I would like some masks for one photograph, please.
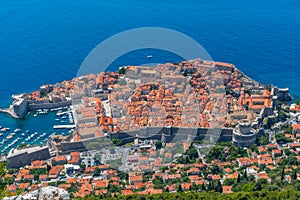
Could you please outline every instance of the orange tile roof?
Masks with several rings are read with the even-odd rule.
[[[30,165],[35,166],[40,166],[45,164],[45,161],[41,160],[36,160],[30,163],[32,164]]]
[[[106,189],[103,189],[99,190],[95,190],[95,195],[101,195],[109,193],[108,192],[108,190]]]
[[[143,180],[142,175],[138,175],[140,176],[129,176],[129,181],[132,185],[134,182],[142,182]]]
[[[17,190],[17,186],[15,185],[7,185],[6,190],[7,191],[16,191]]]
[[[67,178],[66,181],[66,183],[77,183],[77,178]]]
[[[264,179],[268,180],[269,178],[266,172],[261,172],[259,173],[258,174],[258,179]]]
[[[239,174],[238,172],[233,172],[235,173],[226,175],[226,178],[229,179],[237,179]]]
[[[222,186],[223,193],[228,194],[232,193],[232,186]]]
[[[183,183],[181,184],[182,190],[190,190],[190,189],[192,185],[191,183]]]
[[[30,187],[30,183],[26,182],[28,183],[20,183],[19,188],[20,190],[24,190],[29,188]]]
[[[108,180],[95,180],[93,181],[94,187],[95,189],[102,188],[106,188],[108,184]]]
[[[293,124],[292,129],[293,127],[293,131],[295,131],[300,130],[300,124]]]

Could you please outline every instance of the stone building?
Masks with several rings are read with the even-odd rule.
[[[257,133],[258,132],[254,129],[252,127],[250,123],[239,123],[233,130],[233,143],[239,146],[244,147],[249,147],[254,144],[255,144]]]
[[[46,160],[50,158],[49,148],[46,146],[41,147],[39,146],[35,146],[37,147],[33,147],[21,149],[11,149],[7,157],[8,165],[7,167],[10,168],[17,168],[22,167],[26,165],[29,165],[32,161],[37,160]]]

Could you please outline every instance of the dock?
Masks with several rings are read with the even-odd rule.
[[[53,128],[56,129],[71,129],[76,127],[74,124],[72,125],[54,125]]]
[[[58,112],[56,115],[56,116],[60,116],[73,112],[69,110],[69,111],[62,112]]]
[[[8,114],[12,117],[18,119],[21,117],[17,116],[17,115],[14,111],[11,105],[9,108],[5,109],[0,109],[0,113],[4,113]]]

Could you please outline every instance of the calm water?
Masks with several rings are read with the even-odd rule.
[[[209,53],[214,60],[234,63],[237,67],[258,81],[265,83],[273,83],[282,87],[289,87],[294,97],[300,97],[300,70],[299,66],[300,60],[300,2],[296,0],[267,0],[263,1],[237,0],[220,1],[212,0],[187,0],[183,1],[159,0],[128,0],[124,1],[108,0],[88,0],[43,0],[0,0],[0,67],[1,71],[0,106],[8,106],[11,93],[27,92],[37,89],[42,83],[56,83],[75,76],[80,65],[86,56],[94,47],[107,38],[122,31],[134,28],[150,26],[170,28],[181,32],[191,37],[201,44]],[[142,64],[148,62],[144,55],[154,54],[153,62],[179,61],[178,57],[170,53],[153,50],[146,50],[146,52],[137,51],[124,55],[113,64],[113,69],[119,65]],[[36,118],[31,117],[25,121],[11,119],[0,113],[0,125],[13,128],[22,126],[26,129],[46,129],[54,123],[54,119]],[[41,127],[40,121],[48,121]]]

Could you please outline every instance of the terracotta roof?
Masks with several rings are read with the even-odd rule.
[[[7,185],[6,190],[7,191],[16,191],[17,190],[17,186],[15,185]]]
[[[232,193],[232,186],[222,186],[223,193],[228,194]]]
[[[29,188],[30,187],[30,183],[20,183],[19,188],[19,189],[24,190]]]

